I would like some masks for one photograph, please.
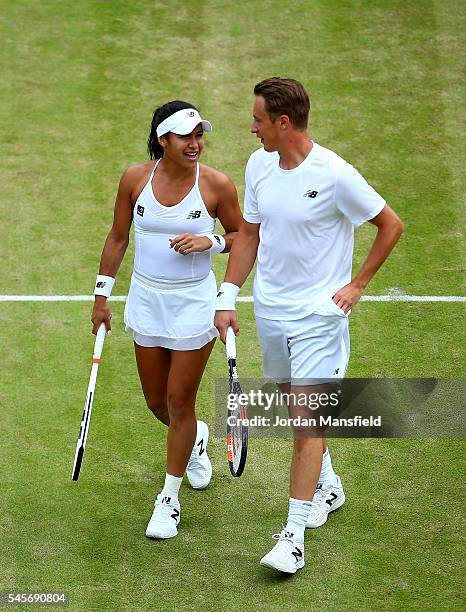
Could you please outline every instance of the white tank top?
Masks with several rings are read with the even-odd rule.
[[[214,233],[215,219],[211,217],[203,201],[199,188],[199,163],[197,163],[195,183],[189,193],[175,206],[164,206],[156,200],[152,186],[152,179],[160,160],[158,160],[134,206],[133,217],[135,240],[134,273],[148,280],[177,281],[199,280],[206,277],[211,269],[211,256],[210,251],[190,254],[183,256],[170,247],[169,239],[188,232],[194,235],[205,235]]]

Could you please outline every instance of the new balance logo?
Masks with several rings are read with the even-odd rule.
[[[193,117],[195,116],[195,112],[193,111],[189,111],[186,113],[186,117]]]
[[[330,506],[332,506],[335,500],[337,499],[338,495],[333,492],[330,493],[331,498],[326,499],[326,503]]]
[[[190,219],[196,219],[200,218],[201,214],[201,212],[200,210],[196,210],[194,211],[190,211],[187,217],[185,218]]]
[[[171,497],[167,496],[164,496],[162,500],[162,503],[168,503],[166,504],[170,503]]]
[[[140,205],[138,205],[137,208],[137,214],[142,217],[144,213],[144,207]]]
[[[96,287],[99,288],[103,288],[105,287],[107,283],[103,281],[99,281],[98,283],[97,281]]]
[[[303,556],[303,554],[301,550],[297,547],[295,547],[295,549],[292,553],[292,554],[295,558],[295,561],[298,562]]]
[[[172,514],[171,513],[171,518],[173,518],[175,520],[179,517],[180,513],[178,509],[175,508]]]
[[[221,241],[219,236],[215,235],[214,236],[215,240],[220,244],[221,244]]]
[[[316,198],[317,194],[318,196],[318,191],[313,190],[309,190],[302,196],[304,197],[308,197],[312,199]]]
[[[199,446],[199,456],[200,456],[205,452],[204,441],[202,438],[198,443],[197,445]]]

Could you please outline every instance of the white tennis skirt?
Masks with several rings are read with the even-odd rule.
[[[188,281],[165,281],[152,279],[133,271],[130,288],[125,308],[124,318],[126,331],[131,331],[136,344],[147,347],[160,347],[176,350],[194,350],[199,349],[218,336],[218,332],[214,325],[215,303],[217,289],[215,275],[211,270],[206,277],[200,280]]]

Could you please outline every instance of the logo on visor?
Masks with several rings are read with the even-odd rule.
[[[186,114],[187,117],[193,117],[195,116],[195,112],[193,111],[188,111]]]

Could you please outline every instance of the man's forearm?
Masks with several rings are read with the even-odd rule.
[[[353,306],[357,303],[368,284],[377,271],[385,261],[401,235],[403,228],[403,224],[395,214],[391,211],[385,211],[384,216],[390,215],[390,220],[381,222],[381,217],[378,217],[375,223],[378,229],[376,237],[366,259],[358,272],[351,282],[340,289],[333,297],[333,301],[347,314]]]
[[[240,229],[233,243],[228,262],[227,270],[225,276],[225,282],[233,283],[239,287],[243,285],[250,273],[254,265],[257,254],[259,239],[258,235],[253,235]]]
[[[402,224],[395,223],[392,225],[378,228],[377,235],[367,257],[359,271],[353,279],[352,284],[356,285],[364,290],[370,281],[385,261],[400,237],[403,230]]]
[[[238,231],[233,231],[235,232],[229,232],[224,234],[223,237],[225,240],[226,245],[224,251],[223,249],[222,253],[229,253],[231,252],[233,243],[237,236]]]

